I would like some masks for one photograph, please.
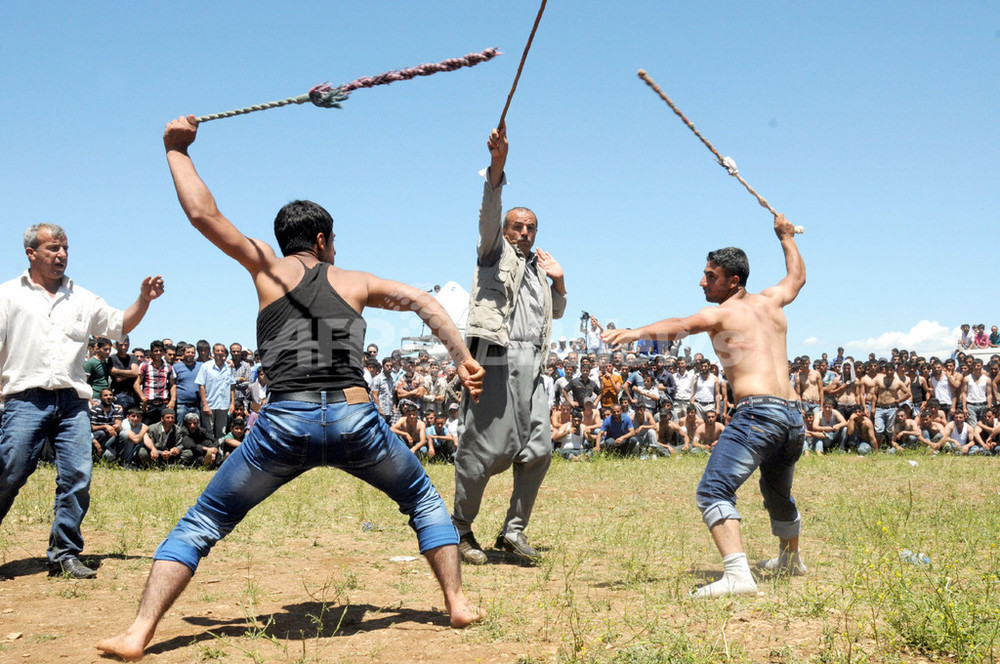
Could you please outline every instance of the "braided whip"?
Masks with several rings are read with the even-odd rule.
[[[664,93],[661,89],[648,75],[644,69],[637,72],[639,77],[666,102],[671,109],[713,154],[718,162],[729,174],[737,179],[757,200],[760,205],[768,210],[777,218],[778,212],[751,186],[740,175],[735,162],[730,156],[723,157],[703,135],[699,132],[695,126]],[[795,233],[804,233],[804,226],[795,226]]]
[[[463,67],[470,67],[489,60],[502,53],[497,48],[489,48],[481,52],[469,54],[463,57],[448,59],[438,63],[422,64],[411,68],[388,72],[374,76],[361,77],[349,83],[335,87],[326,82],[315,86],[306,94],[242,108],[198,117],[197,122],[205,122],[293,104],[302,104],[309,100],[316,106],[327,108],[341,108],[341,102],[345,101],[351,92],[357,89],[389,84],[393,82],[407,80],[420,76],[425,76],[440,72],[454,71]]]

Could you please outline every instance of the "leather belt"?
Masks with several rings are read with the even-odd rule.
[[[268,403],[275,403],[283,401],[298,401],[316,404],[345,402],[350,405],[370,402],[371,398],[367,389],[363,387],[349,387],[342,390],[316,391],[270,392],[267,399]]]

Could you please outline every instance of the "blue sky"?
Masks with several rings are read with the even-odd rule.
[[[643,67],[774,207],[808,230],[798,241],[809,271],[806,288],[788,309],[790,354],[901,345],[937,351],[961,322],[999,323],[993,262],[1000,224],[997,155],[1000,151],[1000,4],[993,2],[827,3],[551,2],[546,9],[508,118],[511,143],[505,204],[531,206],[539,216],[538,246],[550,251],[565,267],[570,309],[555,334],[573,335],[582,309],[626,327],[693,312],[705,305],[697,284],[708,250],[734,244],[750,254],[752,291],[772,285],[784,272],[769,216],[635,74]],[[289,199],[309,197],[334,215],[339,265],[427,287],[453,280],[468,288],[472,273],[486,136],[498,119],[538,5],[534,2],[331,2],[281,3],[5,3],[0,39],[2,162],[0,166],[0,261],[10,279],[26,267],[20,239],[25,225],[46,220],[65,226],[71,245],[69,275],[116,306],[128,306],[145,274],[163,273],[168,289],[133,335],[138,346],[160,337],[238,341],[253,347],[256,306],[249,277],[189,227],[175,199],[160,141],[164,122],[183,113],[204,114],[295,95],[324,80],[335,83],[498,46],[506,55],[470,69],[355,92],[340,111],[296,106],[206,123],[190,153],[225,214],[246,234],[271,240],[274,212]],[[370,337],[384,348],[421,329],[416,315],[369,312]],[[709,347],[705,336],[690,341],[698,351]]]

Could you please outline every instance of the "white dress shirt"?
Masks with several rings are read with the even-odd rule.
[[[89,336],[106,337],[118,341],[122,335],[124,312],[109,306],[102,298],[74,284],[73,280],[64,276],[62,284],[54,296],[32,281],[27,270],[21,276],[0,285],[0,392],[6,396],[34,388],[50,390],[73,388],[83,398],[89,398],[92,391],[83,369]]]

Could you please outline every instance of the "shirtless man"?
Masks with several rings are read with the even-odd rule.
[[[849,418],[854,409],[859,402],[859,385],[855,371],[854,363],[850,360],[845,360],[842,365],[840,373],[825,392],[827,396],[833,397],[836,401],[836,408],[845,419]]]
[[[896,414],[899,404],[903,402],[908,395],[908,391],[905,384],[897,376],[894,367],[890,364],[880,364],[877,369],[878,373],[874,380],[873,392],[874,404],[874,415],[873,420],[876,437],[881,445],[890,441],[893,435]]]
[[[864,413],[874,424],[875,416],[875,409],[878,369],[878,365],[876,361],[872,360],[865,363],[863,367],[864,372],[859,381],[859,402],[863,407]]]
[[[582,425],[585,439],[588,441],[591,447],[595,446],[597,439],[597,430],[602,426],[602,420],[598,411],[594,403],[587,400],[584,404],[582,418]]]
[[[431,459],[434,455],[433,446],[428,446],[426,436],[426,423],[419,419],[416,406],[407,403],[400,407],[402,417],[389,429],[402,439],[412,453],[418,456],[425,454]]]
[[[690,450],[690,440],[684,428],[679,423],[672,421],[672,407],[669,402],[660,409],[656,452],[672,455],[680,445],[679,451],[686,452]]]
[[[703,416],[703,420],[698,426],[695,432],[692,442],[692,447],[702,450],[706,452],[711,453],[725,428],[723,424],[718,421],[717,414],[714,410],[707,410]]]
[[[571,419],[571,414],[574,409],[569,402],[563,401],[561,404],[553,409],[550,418],[550,425],[553,431],[562,426],[570,423]]]
[[[846,433],[847,448],[853,448],[859,455],[866,455],[871,453],[873,449],[878,450],[878,445],[872,422],[867,416],[862,406],[854,406],[847,422]]]
[[[698,417],[695,407],[689,405],[684,416],[679,421],[679,427],[686,437],[686,441],[682,451],[690,451],[693,449],[690,444],[694,437],[701,422]]]
[[[741,539],[740,516],[735,507],[735,492],[760,466],[760,485],[771,520],[772,532],[779,540],[779,557],[760,563],[761,568],[774,572],[804,574],[806,570],[799,553],[800,516],[791,495],[794,466],[803,449],[803,421],[787,374],[786,321],[782,308],[793,301],[805,282],[805,267],[794,240],[794,226],[779,214],[773,224],[784,254],[786,275],[777,285],[754,294],[745,291],[749,267],[744,251],[732,247],[710,252],[700,285],[708,302],[719,304],[684,318],[671,318],[637,329],[606,331],[602,337],[613,345],[641,340],[672,340],[707,331],[731,383],[736,404],[731,424],[725,429],[709,459],[697,492],[697,502],[726,568],[722,578],[695,591],[697,598],[757,592],[757,587],[750,570]]]
[[[280,487],[314,466],[329,465],[342,467],[389,495],[405,512],[443,592],[452,628],[466,627],[484,616],[462,593],[457,533],[442,499],[417,461],[390,431],[370,399],[361,364],[365,325],[361,312],[368,306],[390,309],[413,308],[447,348],[472,399],[478,399],[485,371],[473,358],[446,311],[430,294],[412,286],[335,266],[333,220],[325,209],[309,201],[293,201],[282,208],[273,224],[282,257],[266,242],[245,236],[219,210],[211,193],[198,175],[188,152],[199,126],[193,115],[170,122],[163,133],[167,159],[181,206],[195,229],[249,272],[258,300],[258,347],[270,380],[269,404],[260,410],[257,423],[214,475],[200,498],[159,546],[133,624],[122,633],[97,643],[100,650],[127,660],[140,660],[161,618],[191,580],[200,561],[254,507]],[[343,439],[354,434],[348,454]]]
[[[810,367],[808,357],[803,357],[800,361],[799,368],[795,376],[794,390],[798,395],[804,409],[814,414],[820,409],[823,398],[823,378],[820,372]]]
[[[989,454],[996,454],[996,448],[998,440],[1000,440],[1000,429],[992,408],[984,410],[980,419],[976,425],[976,429],[982,441],[985,452]]]

